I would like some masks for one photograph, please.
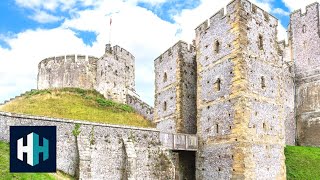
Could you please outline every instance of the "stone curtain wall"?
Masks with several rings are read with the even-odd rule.
[[[137,112],[141,115],[145,117],[147,119],[151,121],[153,120],[153,115],[154,111],[153,107],[149,106],[149,105],[138,98],[134,96],[127,94],[126,99],[126,104],[130,106]]]
[[[281,74],[283,85],[282,93],[281,93],[283,97],[285,118],[285,135],[286,145],[295,145],[296,143],[296,126],[295,109],[294,111],[295,103],[294,105],[295,97],[294,99],[295,94],[294,67],[294,63],[292,59],[291,58],[291,48],[285,41],[281,41],[279,42],[278,43],[278,53],[283,62],[283,66]]]
[[[160,137],[160,132],[154,129],[148,129],[91,123],[80,121],[75,121],[42,117],[36,117],[0,112],[0,140],[9,142],[9,126],[57,126],[57,168],[62,171],[71,175],[80,177],[80,179],[169,179],[173,179],[174,175],[174,168],[171,156],[167,151],[161,148]]]
[[[76,55],[69,55],[65,56],[54,57],[48,58],[41,61],[38,66],[38,89],[58,88],[67,87],[76,87],[86,89],[93,89],[96,83],[95,78],[96,80],[96,68],[97,70],[96,63],[98,58],[90,56]]]

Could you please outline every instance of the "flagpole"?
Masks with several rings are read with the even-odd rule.
[[[111,46],[111,40],[112,26],[112,15],[110,18],[110,25],[109,38],[109,43]]]

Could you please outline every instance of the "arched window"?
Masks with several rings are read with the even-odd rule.
[[[259,35],[258,40],[258,48],[261,50],[263,50],[263,36],[261,35]]]
[[[167,73],[166,72],[164,73],[163,82],[165,82],[167,81]]]
[[[163,105],[163,110],[166,111],[167,109],[167,102],[165,101]]]
[[[263,75],[261,78],[261,87],[262,89],[266,88],[265,81],[265,79]]]
[[[220,44],[218,40],[216,42],[215,40],[214,49],[215,53],[219,53],[220,49]]]
[[[217,92],[221,90],[221,80],[222,79],[218,78],[214,85],[214,90]]]

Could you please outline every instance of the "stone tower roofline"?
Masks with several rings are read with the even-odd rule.
[[[109,53],[115,55],[121,56],[123,57],[127,57],[131,59],[135,59],[135,58],[130,52],[123,48],[118,45],[116,45],[112,47],[111,44],[106,44],[106,46],[105,53]]]
[[[284,40],[279,41],[277,43],[278,45],[282,45],[284,47],[288,47],[290,45]]]
[[[96,57],[91,55],[85,55],[77,54],[79,55],[73,54],[69,55],[67,55],[57,56],[49,57],[44,59],[39,62],[38,67],[42,64],[46,65],[48,63],[52,61],[54,61],[56,63],[60,63],[70,61],[70,60],[74,62],[83,61],[90,61],[90,63],[95,63],[99,58]]]
[[[236,2],[241,0],[234,0],[227,4],[226,10],[225,8],[220,9],[217,13],[216,13],[208,19],[203,22],[196,28],[195,29],[196,34],[200,34],[205,32],[206,30],[210,28],[210,24],[214,24],[219,22],[220,20],[225,18],[235,12],[230,12],[230,11]],[[268,18],[272,18],[274,22],[278,23],[278,19],[276,17],[269,13],[265,11],[261,8],[259,7],[247,0],[242,0],[243,5],[244,3],[244,2],[248,4],[251,12],[256,14],[259,13],[265,15],[263,16],[268,16]],[[276,25],[278,25],[277,23]]]
[[[290,15],[290,25],[292,21],[295,21],[301,18],[301,17],[308,16],[310,11],[313,11],[314,7],[317,12],[316,15],[317,13],[318,26],[317,24],[318,30],[318,35],[320,38],[320,19],[319,15],[320,17],[319,10],[319,3],[317,2],[315,2],[311,4],[307,6],[306,5],[306,9],[305,13],[302,13],[302,10],[300,9],[293,11]]]
[[[179,41],[169,48],[163,53],[154,60],[154,61],[158,61],[164,59],[163,57],[167,57],[172,55],[171,54],[174,50],[175,49],[179,48],[182,43],[183,46],[184,44],[186,48],[187,46],[187,51],[191,53],[195,51],[195,47],[191,44],[189,44],[181,40],[179,40]]]

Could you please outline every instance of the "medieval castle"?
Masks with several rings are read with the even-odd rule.
[[[66,87],[77,87],[87,89],[96,89],[107,98],[130,105],[143,115],[157,124],[157,130],[141,130],[146,133],[139,143],[122,138],[126,153],[111,156],[115,158],[125,156],[125,162],[118,158],[124,170],[113,169],[111,175],[102,177],[125,177],[119,174],[126,172],[126,179],[197,179],[286,179],[284,145],[320,146],[320,33],[319,2],[307,6],[304,14],[299,10],[291,13],[288,31],[288,44],[277,40],[278,19],[246,0],[233,0],[227,6],[199,25],[195,30],[195,39],[192,45],[179,41],[155,59],[155,99],[154,108],[141,101],[135,91],[135,81],[134,56],[123,48],[107,44],[104,55],[100,58],[74,55],[47,58],[39,63],[38,89]],[[81,177],[85,179],[99,177],[90,172],[100,172],[97,164],[93,161],[95,157],[94,153],[89,156],[88,152],[97,152],[86,141],[77,139],[80,161],[80,170],[91,170]],[[158,162],[155,156],[161,146],[154,143],[143,144],[149,137],[163,142],[173,142],[173,148],[163,148],[169,154],[163,161],[168,160],[171,168],[156,170],[150,169],[152,163]],[[188,151],[188,147],[193,141],[187,135],[198,137],[196,151]],[[75,173],[62,162],[60,166],[71,174]],[[96,149],[103,151],[103,141],[98,141]],[[132,129],[137,138],[141,136],[140,130]],[[102,133],[101,138],[114,130],[96,132]],[[122,134],[117,137],[126,136],[126,130],[120,128]],[[111,141],[117,148],[122,152],[119,143]],[[186,149],[175,145],[183,141]],[[176,173],[150,173],[170,171]],[[109,164],[116,161],[109,159]],[[148,158],[143,155],[149,152]],[[84,135],[87,129],[83,129]]]

